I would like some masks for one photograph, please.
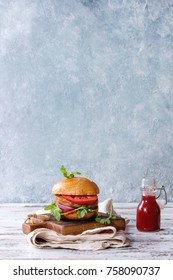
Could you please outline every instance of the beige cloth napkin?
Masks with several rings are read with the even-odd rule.
[[[130,242],[129,238],[126,235],[124,231],[117,231],[115,227],[109,226],[105,226],[107,227],[103,227],[85,231],[80,234],[76,235],[63,235],[52,230],[44,228],[39,228],[33,231],[27,235],[27,239],[28,243],[38,248],[63,248],[67,249],[86,250],[90,250],[92,251],[104,249],[111,247],[113,248],[118,247],[122,247],[129,246]],[[111,202],[110,198],[104,202],[102,204],[100,208],[104,212],[106,213],[107,209],[110,209]],[[107,207],[109,204],[109,208]]]
[[[33,231],[27,235],[27,241],[32,245],[38,248],[61,248],[81,250],[90,250],[94,251],[96,250],[105,249],[109,247],[122,247],[129,246],[130,242],[126,236],[124,232],[116,232],[116,228],[107,226],[108,227],[98,228],[93,230],[89,230],[85,231],[81,234],[75,235],[63,235],[51,230],[43,228],[37,229]]]

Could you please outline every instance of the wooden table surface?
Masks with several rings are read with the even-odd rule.
[[[33,247],[27,243],[26,238],[21,229],[22,225],[28,213],[33,213],[37,210],[42,208],[42,204],[0,204],[0,260],[15,259],[33,260],[35,259],[40,260],[49,259],[101,259],[99,260],[108,259],[114,260],[116,259],[121,260],[123,259],[128,260],[135,259],[160,260],[164,259],[173,260],[173,203],[168,203],[166,207],[161,212],[161,230],[157,232],[139,232],[136,228],[136,210],[137,204],[133,203],[116,203],[115,206],[116,211],[124,217],[130,219],[130,221],[126,229],[126,233],[131,241],[130,247],[118,248],[113,248],[97,251],[79,251],[67,249],[38,249]]]

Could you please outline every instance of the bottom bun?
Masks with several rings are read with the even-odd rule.
[[[68,212],[61,213],[61,219],[64,220],[86,220],[91,218],[96,217],[97,213],[98,213],[98,209],[95,209],[95,210],[91,212],[87,212],[84,217],[80,218],[78,217],[77,212],[76,210]]]

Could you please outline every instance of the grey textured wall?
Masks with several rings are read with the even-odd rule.
[[[111,0],[0,0],[0,202],[50,202],[52,197],[50,192],[53,184],[62,178],[58,168],[63,164],[70,170],[80,171],[93,179],[100,187],[100,200],[111,196],[115,201],[124,202],[139,201],[140,197],[139,186],[143,175],[147,173],[158,178],[158,183],[166,186],[169,200],[173,201],[173,128],[173,0],[167,0]]]

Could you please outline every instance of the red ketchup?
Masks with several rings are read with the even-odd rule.
[[[142,198],[137,208],[136,219],[136,226],[139,231],[155,231],[160,230],[160,208],[156,201],[155,191],[150,187],[143,186],[142,189]]]

